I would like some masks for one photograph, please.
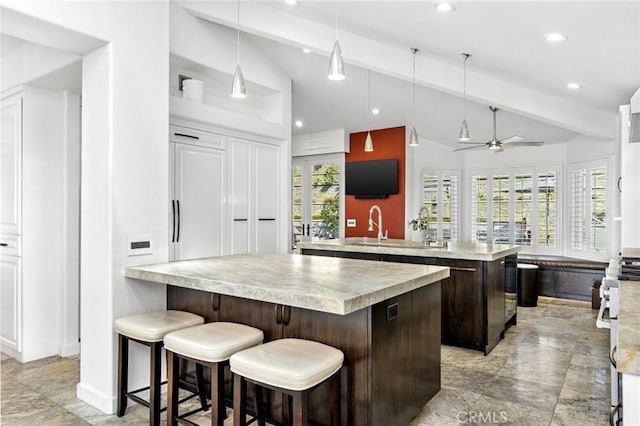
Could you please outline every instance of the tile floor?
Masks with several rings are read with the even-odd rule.
[[[479,352],[447,346],[442,346],[442,390],[421,410],[410,426],[478,424],[545,425],[608,425],[609,403],[608,331],[595,328],[595,313],[588,303],[541,298],[537,308],[519,308],[517,326],[509,328],[503,341],[486,357]],[[84,425],[91,424],[148,425],[147,409],[131,402],[124,418],[107,415],[75,398],[75,389],[79,376],[79,359],[53,357],[26,364],[21,364],[2,354],[0,373],[0,424],[5,426],[22,425]],[[207,424],[206,412],[197,423]],[[231,417],[225,424],[231,424]]]

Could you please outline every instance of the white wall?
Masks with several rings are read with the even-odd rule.
[[[80,398],[108,413],[114,412],[115,394],[116,339],[112,329],[113,319],[123,315],[165,307],[165,287],[123,279],[122,268],[126,265],[167,261],[168,181],[168,163],[167,136],[168,118],[169,4],[165,2],[44,2],[7,2],[5,6],[57,25],[103,40],[110,44],[83,56],[82,160],[81,337],[82,341],[80,382],[77,393]],[[129,259],[126,252],[127,235],[148,234],[154,238],[154,254]],[[145,376],[148,356],[146,351],[132,354],[132,371]]]

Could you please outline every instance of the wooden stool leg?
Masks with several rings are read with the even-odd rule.
[[[196,383],[200,401],[201,407],[204,411],[207,407],[207,400],[205,384],[204,378],[203,365],[197,363],[195,364],[196,370]]]
[[[247,385],[246,381],[239,375],[234,374],[233,395],[233,409],[234,415],[233,422],[233,426],[246,426],[246,407]]]
[[[291,402],[291,395],[286,394],[282,394],[282,421],[284,425],[291,425],[292,423]]]
[[[149,398],[150,420],[150,424],[154,426],[160,426],[160,407],[161,385],[161,360],[162,342],[155,342],[150,345],[151,358],[150,356],[150,394]]]
[[[337,371],[331,379],[330,386],[330,426],[341,426],[341,388],[340,371]]]
[[[260,385],[255,385],[255,398],[256,410],[258,421],[259,426],[266,426],[265,416],[265,412],[263,394],[263,389]]]
[[[118,387],[117,394],[118,392],[117,401],[117,416],[121,418],[124,414],[127,406],[127,398],[126,394],[128,390],[128,346],[129,341],[127,337],[120,334],[118,334]]]
[[[223,426],[224,420],[226,416],[226,412],[224,396],[224,363],[216,363],[210,366],[211,374],[211,426]]]
[[[168,384],[167,405],[167,425],[173,426],[177,425],[176,417],[178,416],[178,409],[179,371],[180,361],[179,357],[175,356],[173,352],[167,350],[167,380]]]
[[[307,426],[308,399],[308,392],[304,391],[297,391],[293,393],[293,426]]]

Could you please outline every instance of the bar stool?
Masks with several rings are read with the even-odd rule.
[[[160,408],[161,380],[161,352],[165,335],[170,332],[183,328],[203,324],[204,320],[201,316],[181,311],[169,310],[129,316],[117,319],[114,323],[114,328],[118,335],[118,367],[117,414],[119,418],[125,414],[128,398],[150,409],[150,425],[160,425],[160,413],[167,408]],[[134,341],[150,347],[150,385],[133,391],[128,391],[128,355],[129,341]],[[196,371],[201,405],[206,408],[206,396],[204,391],[202,369]],[[149,400],[147,401],[138,396],[138,392],[149,390]]]
[[[215,322],[171,332],[165,336],[164,343],[168,356],[168,382],[167,425],[174,425],[178,423],[195,424],[185,418],[203,409],[196,409],[180,415],[178,411],[178,390],[177,381],[179,360],[184,359],[211,368],[211,424],[222,426],[226,415],[224,393],[224,367],[228,364],[230,356],[236,352],[261,344],[264,337],[262,331],[246,325],[228,322]],[[258,395],[257,405],[261,405],[261,399]]]
[[[308,393],[327,380],[331,380],[329,411],[331,425],[341,425],[340,392],[340,370],[345,356],[340,350],[314,341],[288,338],[273,341],[233,354],[230,359],[230,367],[234,375],[234,426],[246,426],[246,385],[248,381],[260,387],[267,388],[283,393],[293,400],[293,426],[307,425]],[[289,417],[288,408],[285,408],[284,419]]]

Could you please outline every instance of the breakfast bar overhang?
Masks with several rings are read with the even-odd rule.
[[[407,424],[440,389],[441,281],[449,276],[449,267],[385,263],[362,260],[281,254],[244,254],[124,268],[126,277],[167,285],[167,308],[193,312],[205,317],[206,321],[229,321],[242,323],[263,329],[266,341],[287,337],[294,337],[318,341],[336,347],[345,353],[345,362],[342,372],[342,418],[345,425],[378,425]],[[322,403],[328,390],[320,386],[310,400],[310,419],[326,424],[326,413]],[[271,395],[268,399],[268,413],[274,421],[281,421],[281,400]]]

